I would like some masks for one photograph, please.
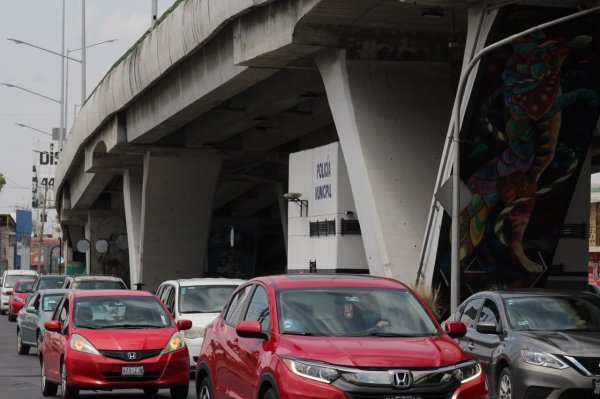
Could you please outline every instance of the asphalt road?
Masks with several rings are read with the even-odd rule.
[[[17,354],[16,345],[16,323],[9,322],[6,315],[1,315],[0,320],[0,399],[39,399],[46,398],[41,394],[40,385],[40,367],[37,357],[37,351],[32,349],[29,355],[21,356]],[[93,399],[141,399],[146,397],[141,390],[118,390],[109,392],[82,391],[79,397]],[[195,383],[191,380],[188,399],[195,399]],[[169,390],[161,390],[154,398],[170,398]],[[60,397],[60,388],[56,396]]]

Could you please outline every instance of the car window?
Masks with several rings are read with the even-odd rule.
[[[190,286],[180,287],[178,304],[180,313],[219,313],[223,308],[228,299],[238,286],[236,285],[200,285],[196,286]]]
[[[43,298],[42,302],[42,306],[41,310],[44,312],[50,312],[54,311],[60,300],[63,296],[63,294],[46,294]],[[39,300],[38,302],[38,307],[39,305]],[[36,308],[37,310],[37,305]]]
[[[65,278],[60,278],[52,277],[50,278],[41,278],[38,282],[38,286],[37,284],[36,290],[49,289],[55,289],[59,288],[63,285],[64,279]]]
[[[170,287],[170,288],[166,294],[165,297],[164,303],[167,308],[171,314],[173,314],[174,308],[175,288],[176,287]]]
[[[497,306],[492,299],[486,299],[479,316],[479,322],[492,322],[496,323],[496,325],[500,324],[500,318]]]
[[[170,285],[168,285],[163,288],[160,296],[159,297],[162,302],[166,305],[167,300],[169,295],[173,289],[174,288]]]
[[[165,287],[164,283],[163,285],[159,286],[158,290],[157,290],[155,295],[160,298],[161,298],[162,291],[163,291]]]
[[[65,297],[55,312],[55,319],[61,322],[61,331],[63,334],[67,331],[69,323],[69,300]]]
[[[245,320],[256,321],[260,321],[262,331],[269,331],[270,323],[270,319],[269,304],[267,294],[265,290],[262,286],[257,286],[249,305]]]
[[[18,283],[17,283],[14,290],[17,293],[23,293],[30,292],[33,284],[33,281],[22,281]]]
[[[39,306],[40,294],[38,293],[34,293],[28,300],[28,301],[25,306],[28,307],[32,307],[36,309],[36,312]]]
[[[74,308],[74,324],[77,328],[92,329],[109,329],[118,328],[135,329],[164,328],[172,326],[172,320],[162,306],[157,298],[148,296],[141,297],[137,296],[104,296],[100,297],[83,297],[76,300]]]
[[[483,298],[476,298],[471,300],[465,305],[465,309],[461,316],[460,321],[464,323],[467,328],[475,328],[475,319],[479,310],[483,303]]]
[[[122,282],[118,281],[110,280],[91,280],[87,281],[78,281],[74,282],[73,287],[77,289],[83,289],[87,290],[96,289],[126,289]]]
[[[252,290],[253,285],[248,285],[235,294],[231,300],[227,309],[224,319],[228,324],[232,325],[236,325],[238,321],[241,317],[244,306],[249,295]]]

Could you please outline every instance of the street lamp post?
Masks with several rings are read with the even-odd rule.
[[[53,134],[49,133],[39,129],[24,124],[18,123],[15,122],[15,124],[21,127],[28,128],[36,131],[43,134],[48,135],[53,137]]]
[[[16,88],[23,91],[42,97],[55,102],[60,103],[60,101],[42,94],[35,92],[19,86],[8,83],[0,83],[0,84],[9,88]]]

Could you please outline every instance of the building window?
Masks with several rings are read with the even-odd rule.
[[[342,236],[345,235],[360,235],[361,233],[360,224],[358,220],[347,220],[342,218],[340,223],[341,225],[341,229],[340,233]]]
[[[585,223],[581,223],[577,224],[563,224],[560,230],[560,238],[574,238],[587,239],[589,232],[588,225]]]
[[[330,220],[310,222],[310,237],[314,237],[329,236],[336,234],[336,229],[335,218],[334,220]]]

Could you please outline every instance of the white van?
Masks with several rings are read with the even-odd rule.
[[[11,291],[16,281],[29,277],[36,278],[38,274],[36,271],[30,270],[18,270],[7,270],[3,272],[2,277],[0,281],[1,292],[0,297],[0,314],[5,314],[8,310],[8,305],[9,295],[7,295],[7,291]]]

